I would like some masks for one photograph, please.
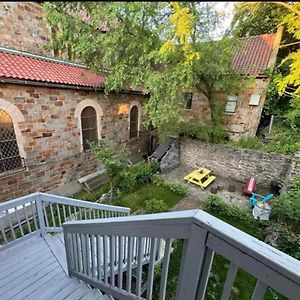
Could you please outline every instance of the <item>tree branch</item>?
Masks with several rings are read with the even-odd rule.
[[[272,3],[283,6],[287,8],[292,11],[299,16],[300,16],[300,11],[294,8],[293,5],[290,5],[284,2],[274,1],[269,2]]]
[[[300,44],[300,41],[292,43],[288,44],[282,45],[278,48],[282,48],[294,45],[299,44]]]

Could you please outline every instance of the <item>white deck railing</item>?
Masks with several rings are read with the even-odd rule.
[[[267,288],[271,287],[289,299],[300,299],[300,262],[293,258],[226,223],[200,210],[188,211],[105,219],[101,220],[71,221],[63,224],[69,275],[80,279],[119,299],[165,299],[172,242],[175,238],[184,240],[184,245],[176,294],[176,299],[183,300],[204,299],[214,254],[217,253],[230,261],[229,267],[224,285],[221,300],[229,299],[235,278],[239,267],[256,278],[257,282],[252,295],[253,300],[263,299]],[[161,241],[165,241],[162,262],[159,295],[153,296],[153,284],[158,245]],[[148,264],[146,269],[142,263],[148,253]],[[107,261],[102,265],[100,256],[104,254]],[[148,251],[144,251],[146,243]],[[125,267],[126,273],[121,272]]]
[[[0,204],[0,249],[13,244],[33,234],[39,233],[44,234],[48,232],[61,232],[63,222],[71,220],[82,220],[106,218],[120,216],[126,216],[130,214],[130,209],[128,208],[114,206],[95,203],[42,193],[36,193],[16,199],[8,201]]]

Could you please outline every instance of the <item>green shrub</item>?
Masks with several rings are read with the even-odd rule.
[[[105,193],[109,192],[110,188],[109,184],[106,184],[99,187],[98,187],[92,191],[87,191],[83,190],[76,194],[71,197],[73,198],[93,202],[97,200]]]
[[[272,204],[272,216],[281,222],[283,220],[288,222],[294,227],[300,227],[300,176],[293,181],[289,191],[275,199]]]
[[[227,140],[228,140],[228,133],[224,130],[220,124],[216,124],[218,125],[208,125],[204,126],[204,130],[207,132],[208,138],[207,142],[218,143],[222,143]]]
[[[186,196],[188,193],[188,188],[185,186],[177,182],[170,182],[166,181],[158,174],[154,174],[152,177],[152,183],[158,186],[162,186],[167,188],[174,192],[175,193],[181,196]]]
[[[158,165],[153,162],[149,163],[140,163],[133,166],[124,168],[116,177],[114,181],[115,181],[115,187],[117,190],[119,195],[123,195],[132,192],[138,188],[142,185],[149,183],[151,183],[152,179],[152,175],[158,171]]]
[[[198,119],[193,118],[183,123],[182,123],[181,127],[179,130],[180,135],[194,139],[197,139],[202,140],[208,142],[217,143],[221,143],[228,139],[228,133],[224,130],[220,124],[205,124],[201,123]]]
[[[145,213],[150,214],[156,213],[167,212],[169,210],[167,205],[166,204],[163,200],[158,200],[154,198],[146,202]]]
[[[179,183],[173,182],[165,182],[164,186],[168,187],[169,189],[177,194],[182,196],[186,196],[188,193],[188,188],[185,186]]]
[[[237,147],[247,149],[253,149],[255,150],[262,149],[263,145],[263,144],[258,137],[248,137],[246,138],[242,138],[238,140],[229,142],[228,144]]]
[[[267,152],[272,152],[280,154],[293,154],[299,150],[300,148],[300,131],[298,130],[293,130],[289,128],[282,125],[274,128],[272,134],[272,140],[267,144],[266,149]]]
[[[257,220],[248,212],[236,206],[225,203],[219,196],[215,195],[209,195],[207,200],[204,206],[204,210],[226,222],[253,236],[259,239],[264,240],[266,234],[263,229],[268,225],[268,222],[261,221]]]
[[[272,226],[273,230],[279,233],[279,238],[277,241],[277,248],[282,251],[291,256],[299,260],[300,258],[300,237],[299,233],[296,233],[288,226],[277,223]]]

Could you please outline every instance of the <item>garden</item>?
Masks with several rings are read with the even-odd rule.
[[[92,145],[92,153],[102,161],[109,172],[110,183],[100,187],[91,192],[82,191],[73,197],[90,201],[97,201],[105,193],[108,197],[104,204],[131,207],[131,214],[142,214],[157,213],[169,211],[184,197],[188,194],[188,188],[179,183],[167,181],[160,176],[157,163],[139,163],[129,167],[121,157],[126,151],[122,149],[118,149],[111,143],[107,141],[102,141]],[[287,192],[277,197],[272,203],[272,214],[269,221],[258,221],[247,211],[236,206],[225,203],[219,196],[210,193],[203,209],[207,212],[260,240],[268,242],[273,246],[297,259],[300,259],[300,237],[299,233],[300,223],[300,202],[296,200],[300,198],[300,177],[295,179]],[[206,299],[220,299],[229,264],[226,259],[216,254],[213,263],[207,290]],[[183,246],[183,240],[174,240],[170,261],[167,290],[168,299],[175,297]],[[232,291],[232,299],[250,299],[257,280],[243,270],[239,269]],[[285,299],[270,287],[266,293],[265,299]],[[158,293],[160,274],[160,266],[156,266],[155,284],[154,293]]]

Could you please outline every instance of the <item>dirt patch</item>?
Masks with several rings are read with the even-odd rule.
[[[210,191],[212,187],[219,187],[217,193],[223,200],[229,204],[235,205],[248,211],[250,211],[249,207],[248,209],[249,197],[242,195],[241,191],[244,183],[239,182],[234,180],[230,178],[224,178],[217,176],[216,180],[209,186],[204,190],[194,184],[188,183],[182,178],[194,169],[185,165],[180,165],[180,166],[172,170],[167,173],[161,174],[165,179],[171,181],[176,181],[187,186],[189,190],[189,195],[181,200],[173,209],[175,211],[181,210],[196,209],[202,209],[205,201],[207,200],[208,195],[212,194]],[[268,192],[264,189],[258,187],[257,192],[264,195]],[[233,185],[235,188],[235,192],[229,192],[228,189],[229,185]]]

